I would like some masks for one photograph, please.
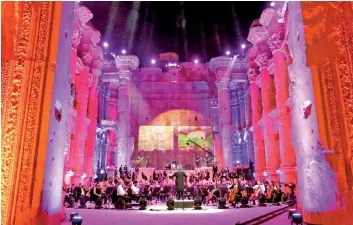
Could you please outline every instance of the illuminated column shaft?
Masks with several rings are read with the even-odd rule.
[[[218,108],[218,99],[216,98],[211,98],[209,102],[211,110],[212,132],[213,130],[213,152],[216,158],[217,167],[222,168],[224,167],[224,163],[223,159],[222,150],[221,139],[219,133],[219,127]]]
[[[107,166],[110,166],[115,165],[116,161],[117,160],[113,158],[115,155],[117,145],[116,140],[116,135],[114,132],[110,132],[106,135],[108,135],[108,143],[106,156]],[[118,105],[118,101],[115,97],[111,96],[110,95],[108,102],[108,106],[106,110],[108,111],[108,119],[113,121],[117,121],[118,119],[117,115]]]
[[[273,110],[275,106],[274,87],[272,79],[269,71],[267,67],[270,63],[268,58],[267,53],[260,53],[255,60],[255,63],[260,67],[261,85],[262,103],[263,107],[264,127],[265,150],[266,156],[266,171],[268,175],[269,180],[279,181],[279,175],[276,173],[280,166],[280,158],[279,145],[273,130],[274,130],[274,120],[270,117],[269,113]]]
[[[216,83],[218,91],[219,114],[219,123],[221,135],[222,146],[222,150],[223,158],[225,166],[229,166],[232,165],[232,145],[231,141],[232,135],[231,114],[230,97],[230,89],[229,87],[230,83],[230,79],[226,77],[224,77],[220,79]]]
[[[272,51],[274,62],[275,88],[276,86],[276,105],[279,112],[279,134],[281,162],[280,168],[282,172],[283,176],[281,181],[286,183],[291,182],[296,183],[297,178],[296,173],[296,157],[295,152],[292,146],[292,140],[290,128],[291,128],[290,114],[290,107],[285,105],[289,98],[289,84],[288,65],[286,59],[285,53],[281,50],[281,46],[283,42],[280,37],[280,34],[277,33],[272,35],[268,42],[269,45]]]
[[[89,98],[88,116],[90,120],[90,123],[88,127],[88,131],[87,144],[85,154],[84,170],[87,175],[89,178],[93,176],[94,172],[94,164],[93,166],[94,158],[95,147],[96,137],[97,120],[98,112],[98,102],[97,87],[98,77],[100,74],[100,69],[92,69],[92,83],[90,87]]]
[[[131,56],[117,56],[115,60],[116,66],[118,68],[119,86],[118,109],[118,115],[119,119],[118,124],[118,134],[117,165],[118,169],[121,165],[130,167],[130,160],[132,153],[132,149],[128,149],[129,142],[130,138],[130,115],[131,95],[130,90],[131,80],[131,71],[137,68],[139,63],[137,56],[129,55]]]
[[[250,89],[251,99],[253,130],[254,147],[255,169],[255,174],[256,178],[262,177],[266,168],[266,161],[262,127],[258,124],[261,119],[262,115],[261,96],[261,91],[256,82],[256,77],[257,75],[255,69],[249,68],[248,72],[250,81]]]

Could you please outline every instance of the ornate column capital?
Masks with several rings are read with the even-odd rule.
[[[231,80],[230,83],[230,88],[231,90],[235,90],[238,89],[239,84],[237,80]]]
[[[218,91],[225,90],[229,90],[230,88],[230,78],[222,78],[216,81],[216,86],[218,90]]]
[[[249,34],[247,40],[250,42],[255,45],[255,44],[263,42],[267,40],[270,34],[268,28],[263,26],[255,26],[251,28],[250,29]]]
[[[113,55],[113,56],[115,59],[115,64],[117,69],[119,70],[126,71],[135,70],[139,65],[139,58],[134,55],[121,56],[119,55]]]
[[[244,60],[239,61],[234,58],[227,56],[219,56],[221,57],[212,58],[210,61],[209,66],[210,70],[214,72],[216,75],[218,80],[219,78],[225,77],[229,78],[233,69],[242,68],[246,68],[247,66],[247,62]]]
[[[267,67],[269,65],[270,59],[267,53],[266,52],[258,54],[254,61],[256,64],[260,69],[260,70]]]
[[[248,72],[247,70],[249,81],[252,82],[256,82],[257,78],[259,74],[258,70],[254,68],[248,68]]]
[[[283,51],[284,37],[280,32],[275,32],[277,33],[272,34],[270,38],[268,39],[267,44],[268,44],[270,49],[271,49],[273,55],[276,51]]]
[[[218,99],[216,98],[211,98],[209,99],[211,108],[218,108]]]

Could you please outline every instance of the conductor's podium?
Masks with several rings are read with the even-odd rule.
[[[180,208],[178,209],[183,209],[194,208],[194,200],[174,200],[174,208],[176,209]]]

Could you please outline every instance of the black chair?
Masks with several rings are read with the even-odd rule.
[[[160,200],[166,201],[168,196],[169,195],[167,194],[172,192],[172,186],[164,186],[162,190],[160,192]]]

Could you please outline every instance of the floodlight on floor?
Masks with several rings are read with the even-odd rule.
[[[218,209],[227,209],[228,207],[226,205],[226,201],[224,197],[220,197],[218,203]]]
[[[78,216],[78,213],[76,212],[72,212],[71,214],[70,212],[70,217],[69,221],[72,221],[73,217]]]
[[[146,210],[147,204],[147,200],[146,202],[145,198],[142,198],[139,202],[139,210]]]
[[[292,214],[292,220],[291,224],[302,225],[303,220],[302,215],[301,213],[297,212],[296,212]]]
[[[297,211],[296,208],[289,208],[288,211],[288,219],[290,219],[291,218],[293,213]]]
[[[197,197],[194,201],[194,209],[197,210],[201,210],[202,209],[201,205],[202,207],[202,202],[201,198]]]
[[[75,216],[73,217],[71,223],[72,221],[72,225],[82,225],[82,217],[80,216]]]
[[[167,210],[174,210],[174,200],[171,198],[170,197],[167,201]]]

